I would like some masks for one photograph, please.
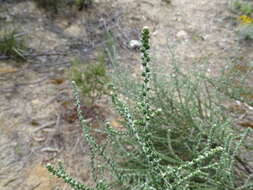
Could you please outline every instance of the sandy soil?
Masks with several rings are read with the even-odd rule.
[[[32,52],[28,62],[22,64],[7,60],[0,60],[0,182],[0,190],[43,190],[70,189],[64,184],[58,180],[49,176],[44,164],[62,158],[66,167],[78,179],[92,185],[89,169],[88,149],[82,138],[78,123],[68,119],[71,115],[72,104],[70,84],[65,74],[69,66],[69,61],[75,57],[79,57],[89,62],[96,60],[97,53],[106,46],[105,32],[112,30],[117,43],[118,60],[123,64],[133,65],[137,70],[139,61],[139,53],[129,48],[129,40],[139,40],[139,31],[144,26],[149,26],[152,33],[152,55],[157,64],[169,64],[170,57],[168,51],[168,47],[173,47],[177,59],[183,69],[204,70],[215,76],[221,69],[229,66],[235,60],[241,58],[243,62],[252,62],[253,54],[252,44],[244,43],[239,43],[235,34],[236,25],[234,15],[228,10],[227,0],[171,0],[170,4],[164,0],[101,0],[95,2],[94,6],[85,11],[79,12],[70,10],[53,17],[38,9],[32,1],[22,1],[14,3],[1,3],[1,9],[0,18],[6,21],[11,22],[20,30],[27,34],[28,45]],[[253,113],[248,119],[253,127]],[[210,64],[202,63],[208,59]]]

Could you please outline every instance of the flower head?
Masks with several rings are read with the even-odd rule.
[[[240,24],[253,24],[253,18],[250,17],[246,15],[241,15],[239,18]]]

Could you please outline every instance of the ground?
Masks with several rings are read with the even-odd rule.
[[[0,168],[0,189],[7,190],[19,189],[24,190],[55,190],[59,188],[65,190],[69,188],[59,180],[49,176],[45,168],[45,163],[52,162],[62,158],[68,171],[78,179],[88,184],[92,184],[89,172],[88,148],[82,138],[81,132],[77,121],[71,121],[72,99],[70,82],[66,76],[71,60],[75,57],[79,57],[90,63],[95,61],[98,53],[107,46],[106,32],[112,31],[117,44],[117,60],[123,64],[128,64],[138,71],[139,65],[139,52],[128,47],[129,40],[138,40],[140,31],[143,26],[148,26],[151,31],[152,54],[155,64],[169,64],[170,57],[168,48],[172,48],[181,67],[186,71],[190,69],[197,70],[204,70],[215,77],[221,69],[230,66],[234,60],[239,60],[243,63],[252,62],[253,54],[252,44],[238,41],[236,34],[236,17],[229,9],[228,0],[171,0],[171,4],[164,0],[99,0],[91,7],[80,12],[71,10],[56,16],[45,14],[44,10],[38,9],[33,1],[18,1],[14,3],[1,3],[0,7],[1,11],[0,18],[14,23],[15,27],[27,34],[28,47],[32,50],[28,62],[23,63],[7,60],[0,60]],[[244,109],[243,113],[247,115],[245,127],[253,127],[253,112],[252,107],[248,107],[237,102],[234,106]],[[209,64],[204,63],[207,59]],[[113,120],[114,125],[118,124]]]

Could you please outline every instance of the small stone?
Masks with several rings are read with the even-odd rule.
[[[43,102],[39,101],[41,100],[36,99],[32,100],[32,104],[35,105],[39,105]]]
[[[132,49],[136,49],[140,47],[141,46],[141,42],[137,40],[131,40],[129,43],[129,47]]]
[[[205,34],[201,36],[203,40],[209,40],[207,39],[211,36],[207,34]]]
[[[81,28],[80,25],[76,24],[74,24],[72,25],[65,30],[66,34],[74,36],[78,36],[82,34],[82,36],[84,32]]]
[[[188,35],[186,31],[182,30],[180,31],[176,34],[176,37],[179,39],[186,39]]]

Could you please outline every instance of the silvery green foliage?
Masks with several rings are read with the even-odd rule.
[[[139,89],[137,99],[135,99],[135,110],[132,110],[121,98],[116,89],[113,85],[110,86],[112,93],[111,95],[113,104],[122,119],[122,123],[125,129],[122,131],[117,131],[106,122],[104,133],[108,135],[106,142],[98,145],[95,140],[90,134],[90,129],[83,117],[80,106],[80,100],[75,82],[73,82],[73,89],[79,121],[82,128],[84,137],[90,147],[91,165],[94,180],[97,185],[92,188],[86,186],[76,181],[67,174],[61,164],[56,169],[51,165],[47,166],[49,172],[62,179],[67,183],[75,190],[110,190],[112,189],[133,190],[230,190],[235,189],[240,190],[252,188],[253,184],[247,180],[245,185],[237,187],[235,183],[234,166],[236,152],[239,148],[248,131],[241,135],[239,143],[234,140],[239,138],[233,134],[231,130],[228,130],[229,122],[225,120],[217,120],[207,111],[199,105],[202,97],[198,96],[197,100],[192,100],[192,96],[188,94],[182,94],[178,92],[178,96],[169,96],[166,102],[160,102],[154,97],[154,93],[158,99],[160,94],[154,92],[158,89],[152,89],[152,75],[150,65],[151,58],[149,54],[150,46],[150,35],[148,27],[144,27],[142,31],[142,44],[141,48],[142,58],[142,66],[143,70],[141,74],[143,79]],[[192,91],[197,88],[191,81],[188,81],[187,86]],[[112,178],[109,182],[105,183],[105,174],[110,173]],[[177,89],[187,87],[180,83],[182,81],[176,81]],[[104,160],[98,166],[97,158]],[[182,74],[183,84],[185,84],[184,77]],[[213,108],[208,103],[207,108]],[[158,87],[160,92],[162,89]]]
[[[253,40],[253,24],[244,24],[246,25],[241,26],[238,30],[237,32],[240,40]]]

